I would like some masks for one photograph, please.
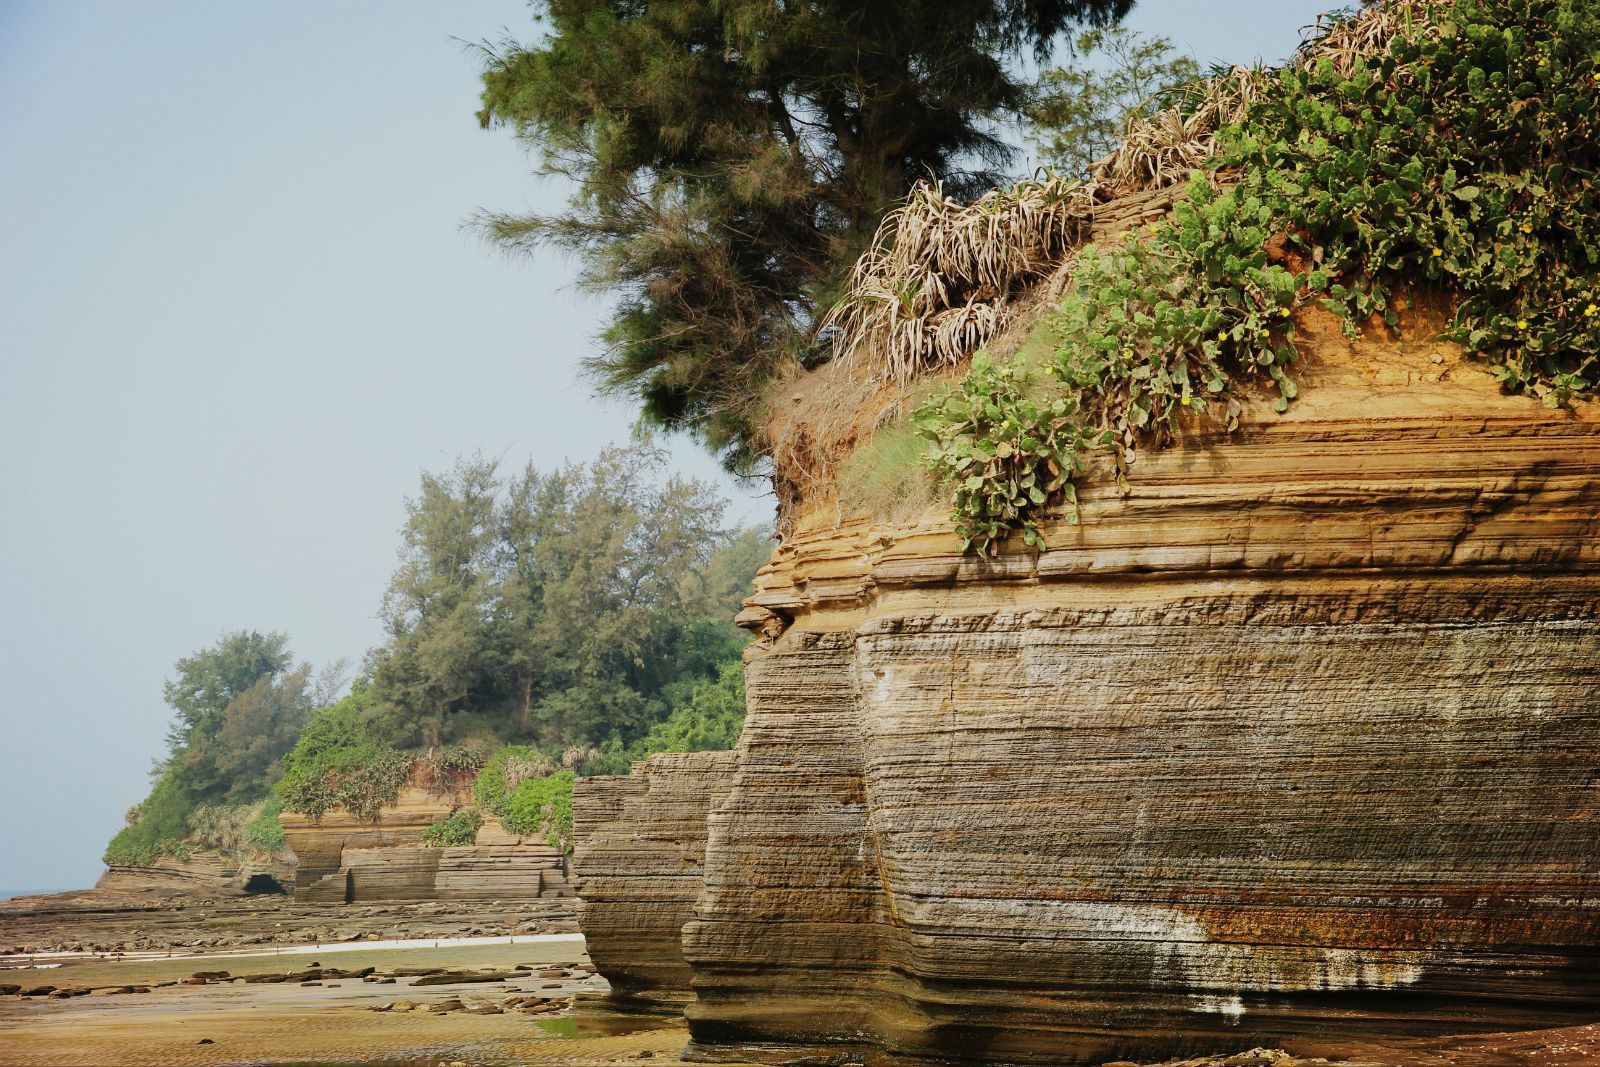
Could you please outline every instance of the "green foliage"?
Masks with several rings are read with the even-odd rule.
[[[215,645],[176,663],[177,677],[165,684],[165,696],[175,715],[168,736],[169,754],[164,766],[198,803],[237,803],[257,800],[275,780],[278,760],[288,750],[311,709],[310,667],[293,668],[284,635],[238,632],[224,635]]]
[[[1043,50],[1067,25],[1122,15],[1130,0],[932,0],[864,5],[848,0],[789,6],[758,0],[671,0],[626,6],[597,0],[544,0],[534,5],[545,37],[536,45],[507,44],[487,55],[481,123],[510,126],[538,152],[544,172],[575,179],[570,212],[552,217],[490,216],[485,227],[495,240],[518,249],[551,242],[581,253],[587,285],[617,295],[606,351],[592,366],[603,386],[638,397],[647,420],[692,430],[735,467],[749,464],[759,450],[758,401],[776,366],[805,356],[814,310],[861,250],[885,210],[919,178],[933,174],[958,196],[992,186],[1011,151],[991,128],[992,120],[1025,106],[1029,93],[1015,74],[1012,53],[1029,44]]]
[[[468,846],[474,843],[477,832],[484,819],[477,809],[468,807],[457,811],[422,831],[420,838],[422,844],[433,847]]]
[[[160,777],[146,800],[128,813],[127,824],[116,834],[108,845],[103,858],[109,866],[147,866],[162,855],[180,855],[183,851],[183,841],[190,831],[190,818],[195,806],[193,798],[186,793],[180,783],[169,770]]]
[[[249,809],[265,795],[278,775],[282,756],[291,748],[321,689],[338,683],[332,674],[313,684],[309,666],[293,667],[283,634],[227,633],[212,646],[176,662],[176,676],[165,684],[165,698],[175,714],[167,737],[169,752],[157,769],[157,781],[148,799],[130,813],[130,821],[109,844],[106,862],[144,864],[161,855],[181,855],[189,845],[236,850]]]
[[[502,827],[510,833],[521,835],[542,835],[547,844],[567,852],[571,851],[573,786],[576,776],[573,771],[561,771],[544,777],[524,779],[511,791],[504,816],[500,819]]]
[[[272,852],[285,845],[285,837],[279,818],[284,808],[281,801],[276,795],[267,798],[258,805],[253,816],[246,824],[243,831],[243,842],[246,847],[257,852]]]
[[[1224,193],[1197,174],[1170,218],[1105,255],[1086,248],[1074,266],[1073,285],[1051,323],[1062,340],[1054,360],[1036,373],[1023,365],[999,368],[979,353],[964,382],[917,409],[915,425],[932,442],[926,461],[953,493],[953,518],[961,534],[982,551],[1015,530],[1036,547],[1041,509],[1076,499],[1071,480],[1088,449],[1108,449],[1121,478],[1140,445],[1168,443],[1183,412],[1218,408],[1229,427],[1236,425],[1244,386],[1265,376],[1275,384],[1279,412],[1296,397],[1293,309],[1318,297],[1346,316],[1350,334],[1372,315],[1397,327],[1396,287],[1409,283],[1443,285],[1458,301],[1450,335],[1489,361],[1508,390],[1533,392],[1553,407],[1594,391],[1600,357],[1600,193],[1591,177],[1600,165],[1600,8],[1575,0],[1466,0],[1429,9],[1436,22],[1402,27],[1386,56],[1353,62],[1344,74],[1327,58],[1310,70],[1290,68],[1266,86],[1242,125],[1222,131],[1218,165],[1238,168],[1239,185]],[[1265,248],[1275,236],[1300,255],[1269,264]]]
[[[738,660],[724,664],[716,679],[695,684],[686,701],[664,721],[653,726],[639,744],[637,759],[660,752],[683,752],[728,749],[738,744],[746,711],[743,665]]]
[[[1358,321],[1377,314],[1396,326],[1395,289],[1406,282],[1445,285],[1458,299],[1450,336],[1489,362],[1508,390],[1537,394],[1554,407],[1591,392],[1600,378],[1600,189],[1593,178],[1600,165],[1600,8],[1588,0],[1464,0],[1431,10],[1429,21],[1403,30],[1385,56],[1342,73],[1326,60],[1312,71],[1285,70],[1249,110],[1247,121],[1224,136],[1223,163],[1244,168],[1246,185],[1319,268],[1304,281]]]
[[[535,744],[549,753],[597,746],[613,734],[629,745],[671,712],[675,693],[714,676],[723,663],[737,659],[746,640],[730,621],[771,541],[759,531],[726,532],[719,525],[725,504],[704,484],[670,477],[665,452],[645,441],[625,449],[607,449],[591,464],[542,473],[530,466],[508,478],[492,463],[469,461],[447,476],[424,476],[422,496],[410,503],[402,560],[385,601],[384,618],[391,636],[369,659],[372,735],[395,747],[436,749],[472,738],[490,749],[506,742]]]
[[[1036,509],[1064,498],[1076,500],[1070,475],[1081,466],[1079,451],[1085,447],[1085,431],[1074,419],[1076,403],[1064,394],[1036,398],[1026,371],[1012,366],[996,367],[986,352],[979,350],[961,384],[920,406],[913,416],[918,429],[931,443],[926,460],[937,478],[954,487],[953,514],[966,548],[975,545],[982,551],[1005,534],[1020,527],[1028,544],[1038,544]]]
[[[303,730],[293,750],[284,759],[284,773],[274,792],[286,810],[317,816],[340,804],[360,819],[373,819],[381,807],[394,801],[411,770],[414,755],[401,753],[371,735],[367,723],[369,697],[359,689],[336,705],[319,710]]]
[[[1132,118],[1153,112],[1178,88],[1197,82],[1202,72],[1190,56],[1174,55],[1172,41],[1162,36],[1144,36],[1119,25],[1085,31],[1072,42],[1075,62],[1043,71],[1027,116],[1031,127],[1028,133],[1043,166],[1067,175],[1086,175],[1089,165],[1112,151]]]
[[[532,746],[522,745],[508,745],[495,752],[485,763],[474,784],[474,795],[479,808],[497,818],[503,818],[507,813],[512,794],[518,785],[525,780],[546,776],[555,770],[555,762]]]

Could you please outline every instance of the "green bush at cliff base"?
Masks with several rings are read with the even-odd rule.
[[[275,796],[265,799],[256,809],[255,814],[245,826],[243,832],[243,842],[246,847],[257,852],[271,852],[285,845],[285,837],[279,817],[284,809],[280,799]]]
[[[544,777],[526,779],[520,782],[511,793],[501,824],[508,832],[520,835],[539,835],[552,847],[570,853],[572,846],[573,822],[572,804],[575,775],[572,771],[561,771]]]
[[[423,830],[419,838],[422,844],[433,847],[468,846],[475,842],[477,832],[483,821],[481,813],[476,808],[467,808],[458,811]]]
[[[1350,334],[1373,318],[1393,329],[1400,322],[1394,296],[1401,284],[1438,285],[1456,301],[1449,335],[1491,366],[1508,391],[1534,394],[1553,407],[1594,393],[1600,356],[1600,129],[1600,5],[1574,0],[1464,0],[1432,7],[1424,21],[1400,29],[1388,52],[1340,74],[1331,61],[1266,79],[1243,124],[1220,132],[1217,166],[1238,174],[1238,186],[1220,194],[1199,174],[1169,219],[1104,255],[1086,249],[1074,269],[1074,285],[1050,324],[1062,338],[1053,362],[1006,371],[976,356],[965,382],[918,408],[913,420],[930,445],[924,461],[952,492],[952,518],[966,542],[984,552],[1013,531],[1038,546],[1037,520],[1044,508],[1073,500],[1084,453],[1104,449],[1122,477],[1139,447],[1169,443],[1181,412],[1217,410],[1232,428],[1246,384],[1269,377],[1276,387],[1280,412],[1295,398],[1293,310],[1314,299],[1343,315]],[[1268,263],[1264,249],[1273,236],[1285,241],[1283,263]]]

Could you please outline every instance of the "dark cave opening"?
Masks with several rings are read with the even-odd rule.
[[[280,881],[271,874],[263,873],[258,873],[250,876],[244,884],[243,891],[246,895],[275,894],[287,894],[287,890]]]

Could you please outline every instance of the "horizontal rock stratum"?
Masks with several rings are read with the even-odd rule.
[[[1306,1046],[1338,1034],[1484,1032],[1600,1019],[1600,409],[1554,411],[1507,395],[1449,344],[1343,339],[1331,319],[1302,315],[1301,399],[1282,416],[1260,403],[1233,434],[1198,420],[1174,448],[1140,454],[1126,496],[1104,479],[1084,486],[1081,524],[1051,523],[1042,554],[1011,543],[993,560],[963,554],[942,512],[899,527],[817,511],[801,522],[762,573],[742,621],[767,636],[747,665],[748,716],[728,794],[710,813],[702,885],[681,939],[697,999],[688,1009],[695,1055],[705,1059],[1089,1064],[1270,1045]]]
[[[565,854],[534,837],[509,834],[493,821],[479,828],[474,845],[435,848],[421,843],[422,832],[471,802],[470,779],[428,784],[412,776],[392,803],[384,806],[371,818],[360,817],[338,805],[316,816],[285,811],[280,817],[287,843],[297,859],[295,898],[299,902],[334,903],[568,898],[573,896]]]

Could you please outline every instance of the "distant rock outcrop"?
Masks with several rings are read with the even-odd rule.
[[[897,527],[819,512],[801,521],[762,574],[743,620],[768,638],[747,668],[748,716],[726,797],[712,805],[702,885],[682,942],[697,999],[687,1009],[699,1058],[1085,1064],[1272,1045],[1302,1048],[1332,1034],[1473,1033],[1595,1021],[1600,1005],[1600,406],[1558,411],[1503,394],[1449,344],[1343,339],[1330,317],[1304,314],[1300,398],[1284,415],[1247,407],[1237,434],[1197,419],[1174,448],[1140,454],[1125,496],[1102,473],[1084,484],[1082,524],[1049,523],[1042,553],[1009,544],[992,560],[963,555],[941,510]],[[596,888],[627,886],[586,921],[594,960],[616,982],[683,980],[668,934],[687,896],[699,840],[656,795],[657,771],[597,788],[578,840]],[[642,907],[653,884],[663,885],[659,923]]]
[[[196,850],[186,860],[163,855],[144,867],[109,866],[93,888],[78,894],[114,899],[157,899],[173,897],[212,897],[261,893],[289,893],[294,887],[295,869],[292,857],[282,853],[236,856],[209,850]]]
[[[573,897],[565,854],[540,840],[510,835],[491,822],[480,828],[475,845],[439,848],[419,844],[423,830],[472,802],[469,779],[441,784],[407,783],[393,804],[384,806],[373,819],[363,819],[338,806],[316,817],[286,812],[279,817],[289,846],[298,859],[294,897],[301,902],[341,903],[440,900],[502,900]]]

